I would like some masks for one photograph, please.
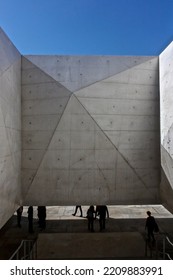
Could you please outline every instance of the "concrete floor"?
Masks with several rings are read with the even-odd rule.
[[[121,244],[121,249],[128,240],[129,248],[132,246],[133,250],[129,249],[137,258],[139,250],[143,255],[144,246],[146,211],[150,210],[152,214],[157,220],[161,232],[166,232],[169,236],[173,236],[173,215],[169,212],[161,205],[150,205],[124,206],[108,206],[110,216],[106,223],[106,229],[104,233],[99,233],[99,224],[97,219],[95,222],[95,233],[89,233],[87,227],[87,220],[85,217],[88,206],[83,207],[83,217],[80,217],[78,212],[75,217],[71,215],[74,211],[74,206],[59,207],[59,206],[54,207],[52,206],[47,207],[47,217],[46,228],[43,232],[39,230],[37,216],[37,207],[34,207],[34,234],[28,234],[28,228],[27,211],[28,207],[24,207],[22,218],[22,227],[18,228],[16,225],[16,216],[15,214],[0,231],[0,259],[9,259],[10,257],[20,244],[21,240],[26,239],[34,239],[38,238],[38,251],[42,246],[40,242],[44,242],[44,249],[50,248],[49,253],[43,257],[43,251],[38,252],[38,258],[43,259],[74,258],[74,248],[72,248],[72,244],[76,244],[80,249],[82,244],[87,244],[90,239],[90,251],[84,250],[82,251],[86,253],[86,257],[80,250],[78,257],[76,254],[76,258],[93,258],[93,250],[92,248],[93,240],[97,239],[98,246],[95,250],[95,258],[110,258],[114,256],[110,248],[111,244],[116,244],[118,239]],[[51,248],[58,246],[58,241],[55,245],[55,240],[57,240],[57,234],[60,234],[59,238],[66,248],[66,257],[64,254],[65,251],[59,250],[60,254],[56,254],[57,250],[51,250]],[[99,244],[104,244],[104,249],[99,252],[98,248],[101,248]],[[75,236],[78,237],[78,245],[74,242]],[[111,239],[111,242],[104,241]],[[118,252],[116,255],[122,256]],[[64,243],[62,242],[62,238],[64,238]],[[139,244],[141,244],[140,251],[139,248]],[[125,255],[129,256],[127,251]],[[123,239],[119,239],[120,235]],[[126,244],[123,248],[127,248]],[[70,254],[69,248],[71,248],[71,252]],[[142,244],[141,239],[144,243]]]

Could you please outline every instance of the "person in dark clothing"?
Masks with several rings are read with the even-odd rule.
[[[28,210],[27,214],[28,212],[28,229],[29,233],[33,233],[33,206],[29,206]]]
[[[156,224],[155,219],[152,215],[151,217],[151,213],[152,212],[148,211],[146,212],[148,216],[146,220],[145,230],[146,229],[147,229],[148,235],[148,240],[150,243],[151,239],[154,244],[155,242],[154,232],[155,226]]]
[[[82,207],[79,205],[78,204],[75,208],[75,210],[74,214],[71,215],[75,216],[79,208],[80,212],[80,217],[84,216],[83,215],[82,211]]]
[[[20,229],[21,227],[21,219],[23,211],[23,206],[20,206],[17,210],[17,225]]]
[[[92,232],[94,232],[94,226],[95,212],[94,207],[92,204],[87,211],[88,226],[88,230]]]
[[[99,216],[99,219],[100,231],[105,230],[105,222],[106,218],[109,218],[109,214],[108,209],[106,205],[98,205],[96,208],[96,216]]]
[[[46,207],[44,206],[38,206],[37,211],[38,209],[38,216],[39,222],[39,226],[41,229],[45,229],[46,227]]]

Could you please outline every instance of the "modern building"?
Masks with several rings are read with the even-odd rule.
[[[173,212],[173,96],[172,92],[173,88],[173,46],[172,42],[159,56],[104,56],[22,55],[11,42],[4,32],[0,28],[0,229],[20,205],[96,205],[101,204],[114,205],[161,204]]]

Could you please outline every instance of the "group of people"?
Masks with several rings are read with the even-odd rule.
[[[98,216],[100,231],[106,230],[105,229],[106,218],[109,218],[109,213],[108,209],[106,205],[97,205],[96,208],[92,205],[88,208],[86,217],[88,220],[88,230],[92,232],[94,232],[94,222],[97,218]],[[159,232],[159,229],[154,217],[152,216],[150,211],[146,211],[147,215],[148,216],[146,220],[145,229],[147,230],[148,240],[148,241],[153,243],[154,245],[155,241],[154,232]],[[44,206],[38,206],[37,210],[38,212],[38,222],[40,229],[45,229],[46,227],[46,207]],[[29,206],[27,211],[28,217],[28,229],[29,233],[33,233],[33,206]],[[21,219],[23,211],[23,206],[20,206],[17,210],[17,224],[20,229],[21,226]],[[77,205],[75,208],[75,212],[71,215],[76,215],[79,208],[81,218],[83,215],[83,213],[81,205]]]
[[[109,213],[108,209],[106,205],[97,205],[96,208],[92,205],[88,208],[86,217],[88,220],[88,230],[92,232],[94,232],[94,222],[97,217],[99,218],[99,222],[100,230],[101,231],[105,229],[105,222],[106,218],[109,218]],[[80,217],[83,217],[83,213],[81,205],[77,205],[73,214],[71,215],[75,216],[76,215],[78,210],[80,211]]]
[[[94,232],[94,222],[97,217],[99,218],[99,222],[100,230],[101,231],[105,230],[105,224],[106,218],[109,218],[109,213],[108,209],[106,205],[98,205],[97,204],[96,209],[92,204],[87,211],[88,226],[88,230],[92,232]]]
[[[38,206],[37,210],[38,222],[40,229],[42,230],[46,228],[46,207],[44,206]],[[28,215],[28,229],[29,233],[33,233],[33,206],[29,206],[28,209],[27,213]],[[17,224],[20,229],[21,226],[21,219],[23,211],[23,206],[20,206],[17,210]]]
[[[100,205],[96,206],[96,210],[95,208],[92,204],[87,211],[87,215],[86,217],[88,220],[88,229],[89,231],[94,232],[94,222],[97,217],[99,218],[100,231],[104,230],[105,228],[105,222],[106,218],[109,218],[109,213],[108,209],[106,205]],[[147,230],[148,241],[153,243],[154,245],[155,241],[154,232],[159,232],[159,228],[156,221],[155,222],[155,218],[152,216],[150,211],[147,211],[146,213],[148,217],[147,217],[145,225],[145,229]],[[80,212],[80,217],[84,216],[83,215],[82,207],[79,205],[78,204],[75,208],[75,212],[71,215],[75,216],[77,214],[78,208]]]

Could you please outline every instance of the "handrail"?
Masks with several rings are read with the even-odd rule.
[[[166,253],[165,251],[165,254],[168,258],[169,260],[173,260],[172,259],[169,254],[170,253]]]
[[[162,251],[159,251],[158,248],[158,241],[156,238],[156,243],[155,250],[158,257],[158,253],[163,255],[163,259],[165,259],[165,256],[167,256],[169,260],[173,260],[172,259],[169,253],[166,252],[166,240],[173,248],[173,243],[171,242],[169,238],[166,234],[167,233],[161,232],[160,232],[156,235],[159,236],[157,235],[163,236],[162,243]],[[148,242],[146,238],[146,245],[145,254],[147,257],[147,252]],[[152,252],[153,250],[150,246],[150,257],[152,257]]]
[[[37,255],[37,248],[35,240],[22,240],[19,246],[10,258],[9,260],[21,260],[32,259],[36,259]]]
[[[170,245],[173,247],[173,243],[172,243],[167,235],[165,235],[165,237]]]
[[[163,259],[165,259],[165,256],[166,254],[171,261],[172,259],[168,253],[166,251],[166,241],[168,241],[169,245],[171,245],[173,248],[173,244],[170,240],[169,237],[165,234],[164,233],[163,244]]]

